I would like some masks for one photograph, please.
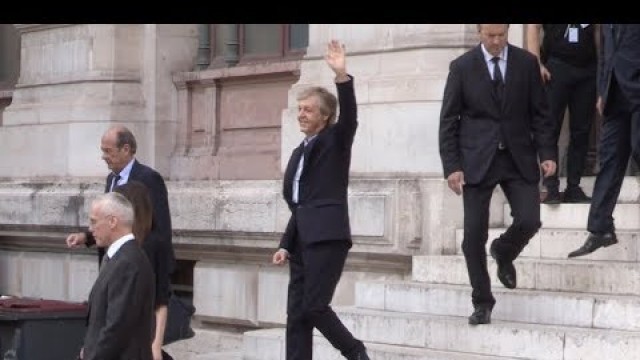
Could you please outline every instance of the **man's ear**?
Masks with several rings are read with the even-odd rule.
[[[109,221],[108,223],[110,228],[112,229],[116,227],[118,223],[118,218],[114,216],[110,216]]]

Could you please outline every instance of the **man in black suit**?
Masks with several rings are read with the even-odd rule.
[[[143,183],[149,190],[153,207],[152,222],[150,233],[144,241],[143,246],[148,255],[154,258],[157,294],[156,298],[157,306],[157,334],[153,342],[154,360],[171,360],[171,356],[162,350],[163,341],[167,315],[167,305],[170,293],[169,282],[170,275],[175,267],[175,258],[172,243],[172,233],[171,218],[168,201],[168,193],[164,180],[158,172],[136,160],[137,142],[132,132],[127,128],[121,125],[114,125],[105,131],[101,139],[102,158],[106,163],[110,171],[106,179],[105,192],[110,192],[117,186],[134,180]],[[84,244],[88,247],[97,244],[90,231],[70,234],[66,239],[67,245],[73,248]],[[98,247],[99,263],[101,263],[105,249]]]
[[[554,137],[559,139],[567,109],[569,114],[569,126],[570,134],[567,152],[567,168],[566,187],[562,196],[560,195],[558,174],[545,178],[543,182],[548,191],[544,200],[545,204],[574,203],[590,203],[591,199],[584,192],[580,186],[588,152],[591,129],[596,110],[596,84],[597,54],[599,43],[599,24],[527,24],[527,49],[537,57],[541,65],[541,76],[547,90],[550,113],[555,125]]]
[[[590,233],[582,246],[569,254],[570,258],[589,254],[601,247],[605,247],[618,243],[612,214],[618,198],[630,157],[633,153],[634,160],[639,164],[640,138],[640,24],[602,24],[600,29],[602,35],[597,78],[598,86],[597,108],[603,118],[599,150],[600,169],[596,178],[588,219],[587,229]]]
[[[281,265],[290,260],[290,279],[288,292],[286,346],[286,360],[312,360],[312,328],[317,328],[344,357],[350,360],[369,360],[365,346],[349,332],[329,305],[341,275],[349,250],[352,245],[348,212],[347,193],[352,146],[357,126],[357,107],[353,84],[353,77],[347,74],[344,46],[334,40],[328,44],[326,61],[335,74],[338,99],[326,89],[321,87],[312,87],[301,92],[298,96],[298,121],[305,138],[302,144],[293,151],[284,175],[283,195],[291,211],[291,216],[277,251],[273,254],[273,264]],[[338,121],[335,121],[338,102],[340,109]]]
[[[479,24],[480,44],[451,62],[450,69],[444,92],[441,113],[439,138],[444,174],[450,188],[458,195],[463,194],[464,220],[464,239],[462,245],[472,289],[472,302],[475,309],[468,321],[473,325],[490,323],[491,312],[495,303],[487,269],[486,243],[488,239],[489,211],[491,197],[496,186],[500,185],[512,209],[513,223],[504,233],[492,242],[490,251],[498,266],[498,278],[506,288],[516,288],[516,272],[513,262],[540,227],[539,160],[545,177],[552,175],[556,168],[553,131],[554,127],[548,112],[538,61],[532,54],[520,48],[508,44],[508,24]]]
[[[87,318],[87,330],[83,347],[80,354],[80,360],[123,359],[151,360],[152,356],[150,344],[155,331],[154,312],[154,274],[147,257],[134,240],[132,225],[134,217],[132,204],[122,195],[117,193],[106,193],[92,203],[90,213],[90,230],[98,246],[106,250],[101,270],[92,288],[89,298],[89,306]]]

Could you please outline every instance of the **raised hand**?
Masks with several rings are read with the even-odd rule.
[[[340,82],[343,81],[348,80],[346,69],[346,63],[345,46],[336,40],[331,40],[327,46],[327,52],[325,56],[325,59],[330,68],[333,70],[336,75],[336,81]]]

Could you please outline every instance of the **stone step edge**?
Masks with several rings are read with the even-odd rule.
[[[540,232],[544,231],[551,232],[549,231],[558,232],[583,232],[588,235],[589,231],[585,229],[568,228],[558,227],[545,227],[543,223],[543,226],[537,231]],[[616,235],[621,235],[619,234],[628,235],[638,234],[640,227],[638,230],[630,229],[616,229],[615,231]],[[509,227],[505,225],[506,226],[495,226],[489,227],[489,231],[493,230],[497,230],[506,231]],[[456,233],[464,231],[464,228],[455,228]]]
[[[496,327],[520,330],[541,331],[570,332],[573,334],[582,334],[594,336],[603,334],[624,337],[640,337],[640,331],[636,331],[613,329],[585,328],[585,327],[546,324],[515,322],[502,320],[492,320],[490,325],[480,325],[478,326]],[[434,315],[430,314],[401,312],[371,309],[365,309],[352,306],[344,306],[342,307],[335,307],[334,310],[338,315],[344,314],[388,317],[395,318],[406,318],[427,320],[444,321],[459,326],[469,327],[466,316]]]
[[[636,261],[608,260],[595,260],[587,259],[581,260],[576,258],[572,259],[546,258],[526,257],[518,257],[514,262],[514,266],[521,262],[547,264],[565,264],[577,266],[583,265],[588,266],[604,266],[607,264],[615,265],[620,264],[636,266],[640,267],[640,262]],[[454,255],[413,255],[413,261],[418,258],[455,258],[464,260],[464,254],[456,254]],[[490,259],[490,261],[495,262],[491,256],[487,255]]]
[[[363,342],[367,348],[369,356],[379,353],[385,353],[411,355],[423,356],[436,355],[446,356],[452,360],[490,360],[494,359],[507,360],[522,360],[517,358],[482,354],[465,352],[430,349],[430,348],[388,344],[366,341]],[[274,339],[280,341],[284,341],[285,333],[285,329],[281,328],[276,328],[272,329],[264,329],[245,332],[245,336],[251,336]],[[324,336],[314,330],[314,340],[320,340],[323,346],[331,346]]]
[[[493,293],[508,294],[518,293],[518,295],[526,294],[535,295],[545,295],[561,297],[576,298],[584,300],[604,301],[609,300],[617,300],[621,301],[630,300],[637,300],[640,304],[640,297],[637,295],[611,294],[599,293],[590,293],[570,291],[559,291],[528,289],[509,289],[502,287],[491,288]],[[358,284],[379,284],[397,286],[406,286],[424,288],[433,288],[455,290],[469,292],[473,291],[469,285],[437,283],[433,283],[411,280],[359,280]]]

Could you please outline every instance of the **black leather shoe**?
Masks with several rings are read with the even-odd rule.
[[[491,322],[491,314],[492,310],[490,308],[482,307],[477,307],[474,311],[469,317],[467,322],[471,325],[486,324],[490,324]]]
[[[601,247],[607,247],[614,244],[618,243],[615,233],[596,234],[590,233],[585,242],[580,248],[568,254],[569,258],[581,256],[589,254]]]
[[[572,186],[565,189],[563,198],[563,202],[568,203],[591,203],[591,198],[587,196],[584,192],[581,187],[577,186]]]
[[[507,288],[512,289],[516,288],[517,284],[517,278],[515,266],[514,266],[512,261],[505,261],[501,260],[494,247],[492,246],[490,251],[491,255],[497,263],[497,274],[498,278],[503,285]]]
[[[548,190],[547,194],[542,202],[542,203],[552,205],[560,204],[562,201],[560,193],[557,189],[553,190]]]

